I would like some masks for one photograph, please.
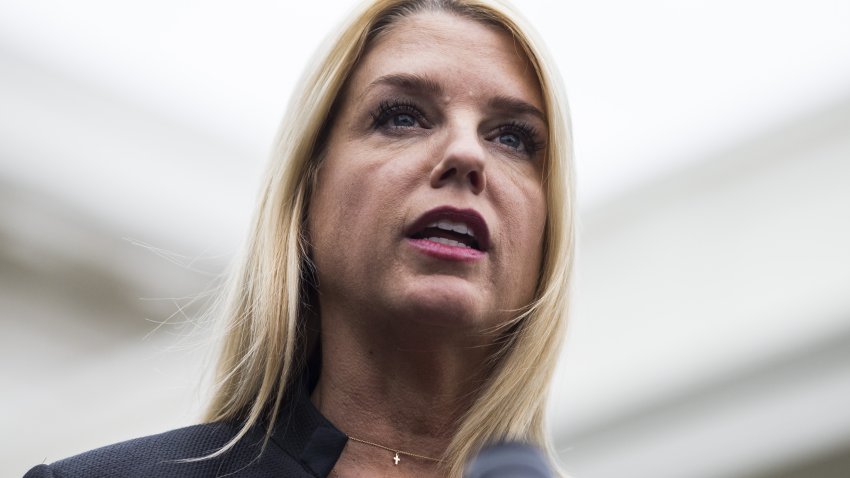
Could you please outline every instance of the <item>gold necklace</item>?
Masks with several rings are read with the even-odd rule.
[[[354,437],[350,435],[345,435],[351,440],[385,450],[394,453],[393,462],[397,466],[401,460],[400,455],[404,455],[440,463],[443,460],[413,453],[403,451],[395,449],[365,440]]]

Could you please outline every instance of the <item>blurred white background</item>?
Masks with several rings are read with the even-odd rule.
[[[563,72],[572,106],[578,174],[580,248],[572,328],[552,399],[552,430],[566,468],[578,478],[767,478],[850,477],[850,32],[850,4],[844,0],[776,1],[643,1],[609,0],[554,2],[524,0],[517,4],[545,38]],[[3,0],[0,4],[0,429],[0,470],[17,477],[34,464],[53,461],[97,446],[193,423],[204,400],[196,385],[203,368],[205,336],[192,323],[200,308],[190,299],[211,287],[244,237],[263,163],[292,88],[319,42],[352,7],[352,1],[292,2]]]

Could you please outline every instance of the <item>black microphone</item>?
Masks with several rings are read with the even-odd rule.
[[[553,473],[544,454],[537,448],[529,444],[516,442],[503,442],[488,446],[480,451],[471,461],[464,474],[464,478],[554,478]]]

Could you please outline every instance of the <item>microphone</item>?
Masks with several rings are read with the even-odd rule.
[[[540,450],[530,444],[517,442],[501,442],[484,448],[472,459],[464,474],[464,478],[555,478],[546,458]]]

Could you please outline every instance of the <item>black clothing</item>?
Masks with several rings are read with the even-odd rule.
[[[247,477],[302,478],[327,477],[340,455],[348,438],[330,423],[311,403],[308,391],[312,388],[300,380],[295,384],[287,402],[281,409],[271,438],[261,454],[261,450],[265,429],[264,424],[254,427],[235,447],[219,457],[195,462],[182,463],[175,460],[200,457],[216,451],[239,432],[237,425],[226,423],[201,424],[107,446],[61,460],[49,465],[39,465],[28,471],[24,478],[154,478],[158,477],[177,478]]]

